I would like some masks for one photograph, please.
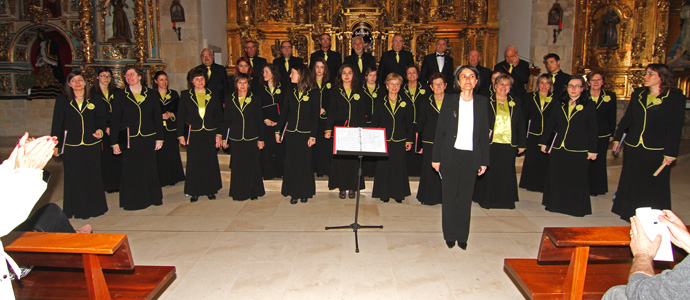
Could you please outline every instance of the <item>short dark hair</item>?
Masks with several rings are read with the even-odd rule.
[[[167,78],[167,73],[164,71],[160,70],[155,73],[152,79],[152,88],[157,90],[159,87],[156,81],[157,81],[158,77],[162,75],[165,75]]]
[[[568,83],[573,80],[577,80],[581,82],[583,90],[579,97],[576,101],[576,104],[580,104],[584,106],[588,105],[589,99],[590,99],[589,94],[586,88],[586,82],[582,76],[578,75],[574,75],[569,78]],[[562,95],[556,95],[554,96],[561,97],[561,102],[566,102],[566,103],[570,100],[569,95],[567,91],[567,85],[565,90]]]
[[[470,65],[463,65],[458,67],[454,73],[454,89],[459,92],[460,90],[461,92],[461,88],[459,84],[459,78],[460,74],[463,70],[468,69],[472,71],[475,75],[477,81],[475,86],[479,86],[480,84],[479,72],[476,67],[474,67]]]
[[[113,91],[116,87],[115,78],[113,77],[113,73],[111,68],[104,66],[97,68],[96,72],[96,76],[100,76],[101,73],[107,72],[111,76],[111,80],[107,87],[109,93]],[[100,84],[96,83],[95,86],[96,91],[101,93],[103,92],[100,87]]]
[[[447,79],[446,79],[445,75],[439,72],[434,72],[429,77],[429,81],[430,85],[434,80],[439,79],[439,78],[443,80],[444,83],[447,83]]]
[[[208,80],[207,73],[207,69],[204,67],[196,67],[189,71],[187,75],[188,87],[190,89],[194,88],[193,83],[193,79],[197,77],[203,77],[206,82]]]
[[[544,62],[545,61],[549,59],[549,58],[553,58],[557,61],[560,61],[560,56],[555,53],[549,53],[547,54],[543,57]]]
[[[377,67],[374,65],[367,67],[364,71],[363,75],[366,77],[371,73],[373,72],[377,72]]]
[[[243,80],[247,81],[248,85],[250,83],[251,79],[248,74],[240,73],[234,75],[234,86],[237,87],[238,82],[242,80]]]
[[[130,70],[134,70],[137,74],[137,75],[141,76],[141,85],[144,86],[146,85],[146,78],[142,69],[139,67],[135,65],[129,64],[131,65],[126,65],[124,69],[123,68],[123,72],[122,76],[125,77],[125,74]],[[126,80],[126,79],[124,81],[125,85],[129,86]]]

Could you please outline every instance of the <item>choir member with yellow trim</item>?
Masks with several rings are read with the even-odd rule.
[[[313,147],[312,154],[312,166],[318,177],[325,175],[329,175],[332,162],[332,154],[333,146],[332,141],[326,140],[324,136],[326,129],[328,116],[327,113],[330,105],[332,85],[330,81],[331,77],[325,62],[322,58],[316,58],[312,66],[311,74],[316,85],[315,87],[318,91],[315,101],[319,103],[319,109],[318,132],[316,138],[316,143]]]
[[[263,124],[261,127],[262,134],[260,138],[266,144],[260,152],[261,166],[261,173],[264,180],[278,178],[283,176],[284,159],[285,151],[284,146],[275,143],[274,135],[276,131],[281,130],[277,128],[277,122],[279,121],[280,113],[283,108],[286,85],[281,79],[281,72],[278,68],[283,67],[272,64],[268,64],[264,66],[260,80],[260,86],[249,90],[255,93],[259,102],[263,117]]]
[[[107,193],[111,193],[119,191],[119,185],[121,173],[121,156],[113,154],[110,142],[110,128],[112,116],[112,100],[117,89],[113,76],[112,70],[108,67],[99,67],[96,72],[98,84],[93,86],[90,93],[92,98],[99,98],[103,100],[106,108],[106,127],[105,134],[102,140],[101,164],[104,189]]]
[[[422,153],[423,159],[420,179],[417,194],[417,198],[420,203],[426,205],[433,205],[442,203],[441,184],[441,180],[437,173],[431,166],[435,135],[437,122],[444,100],[448,95],[444,93],[447,89],[447,85],[445,76],[439,72],[435,72],[429,78],[431,85],[432,94],[429,102],[421,106],[417,124],[417,130],[422,138]]]
[[[609,143],[613,140],[613,136],[615,132],[617,107],[617,98],[614,92],[603,89],[605,77],[600,71],[594,71],[587,74],[588,83],[590,87],[589,91],[591,99],[596,103],[598,135],[597,152],[597,159],[590,164],[589,173],[589,179],[590,195],[594,196],[606,194],[608,191],[607,171],[606,160]]]
[[[532,191],[539,192],[543,192],[544,183],[546,178],[545,174],[547,170],[549,157],[548,155],[540,151],[539,141],[544,133],[544,125],[549,118],[553,110],[560,101],[552,101],[555,99],[552,93],[552,80],[550,74],[542,74],[537,79],[538,91],[528,93],[526,97],[523,101],[523,107],[525,110],[525,117],[527,121],[528,133],[527,142],[520,180],[519,187]]]
[[[169,83],[167,75],[164,71],[157,71],[154,75],[152,84],[152,88],[157,90],[160,95],[160,102],[162,114],[164,130],[164,141],[163,146],[157,153],[157,160],[159,179],[161,186],[174,185],[178,182],[185,180],[185,175],[181,160],[180,151],[178,140],[177,114],[179,103],[179,96],[178,92],[169,88]]]

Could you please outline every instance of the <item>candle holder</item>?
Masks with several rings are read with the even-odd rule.
[[[173,28],[172,28],[176,34],[179,42],[180,40],[181,42],[181,27],[176,27],[176,25],[173,21]]]
[[[562,31],[562,29],[560,28],[558,29],[553,29],[553,43],[556,43],[557,41],[558,36],[559,36]]]

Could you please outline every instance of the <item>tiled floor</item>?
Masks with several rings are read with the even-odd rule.
[[[628,224],[611,213],[611,194],[592,198],[593,215],[580,218],[546,212],[541,204],[541,194],[520,190],[520,199],[515,210],[485,210],[475,204],[472,208],[471,232],[467,251],[446,248],[441,231],[441,206],[422,206],[411,196],[402,203],[383,203],[371,198],[369,193],[363,194],[360,219],[361,224],[383,224],[383,229],[364,229],[359,232],[360,253],[354,252],[354,234],[348,230],[325,231],[324,226],[349,224],[353,222],[354,200],[340,200],[335,192],[320,192],[311,202],[294,205],[274,191],[256,201],[235,202],[228,198],[228,183],[224,182],[225,187],[216,201],[209,201],[204,197],[192,205],[183,195],[183,184],[164,188],[164,205],[139,211],[124,211],[118,207],[118,194],[108,194],[110,211],[103,216],[86,220],[73,220],[75,229],[89,222],[98,233],[124,233],[128,235],[136,264],[171,265],[177,266],[177,277],[159,299],[449,299],[522,299],[521,295],[503,270],[503,259],[507,257],[535,257],[543,226],[624,226]],[[673,208],[686,222],[690,221],[690,158],[682,157],[672,171]],[[52,161],[49,167],[56,175],[43,201],[61,202],[60,164]],[[610,190],[615,190],[621,166],[609,167]]]

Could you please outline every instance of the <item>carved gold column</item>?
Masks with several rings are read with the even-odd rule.
[[[94,24],[93,19],[92,6],[91,1],[80,1],[79,12],[79,17],[80,21],[79,26],[82,33],[81,50],[82,48],[83,63],[93,63],[95,51],[94,47],[93,32],[93,28]]]
[[[307,24],[309,15],[308,10],[308,4],[307,0],[295,0],[294,15],[294,20],[296,24]]]
[[[138,64],[145,63],[148,56],[148,52],[146,43],[147,39],[146,12],[146,4],[145,0],[134,0],[134,13],[135,15],[134,20],[135,30],[134,30],[136,49],[135,54]]]
[[[243,26],[249,26],[254,24],[254,14],[253,16],[254,6],[253,8],[254,1],[248,0],[237,0],[237,7],[238,25]]]

